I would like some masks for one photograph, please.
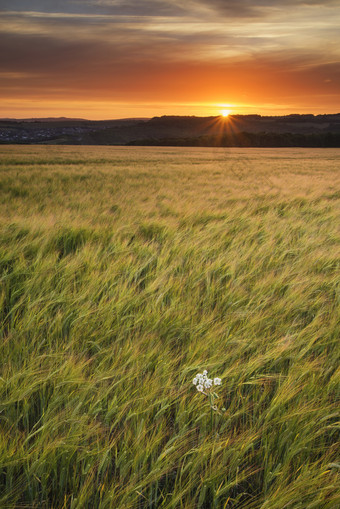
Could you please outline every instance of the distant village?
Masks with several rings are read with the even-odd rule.
[[[76,127],[72,126],[68,127],[66,126],[46,127],[46,125],[40,126],[42,127],[36,125],[32,126],[31,123],[19,123],[18,127],[17,125],[2,127],[0,121],[0,142],[5,143],[32,143],[32,144],[57,140],[62,142],[63,138],[67,139],[70,137],[75,141],[81,142],[83,133],[97,131],[99,127],[95,127],[80,126]]]

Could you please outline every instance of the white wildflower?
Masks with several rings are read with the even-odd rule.
[[[208,397],[211,409],[221,414],[216,404],[215,403],[215,399],[219,397],[215,392],[213,388],[213,385],[217,386],[222,384],[221,378],[216,377],[213,379],[208,378],[208,371],[203,369],[203,373],[197,373],[193,379],[193,383],[196,387],[197,391],[202,393]],[[224,407],[221,411],[225,411]]]

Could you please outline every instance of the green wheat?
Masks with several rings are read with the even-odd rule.
[[[139,508],[333,509],[340,506],[339,473],[339,327],[339,150],[234,150],[86,147],[0,147],[0,337],[0,508],[84,509]],[[218,392],[223,411],[213,414],[214,425],[206,399],[192,386],[193,377],[204,367],[224,380]]]

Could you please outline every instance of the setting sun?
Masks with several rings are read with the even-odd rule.
[[[221,114],[223,117],[228,117],[229,113],[230,115],[230,110],[223,110],[222,109]]]

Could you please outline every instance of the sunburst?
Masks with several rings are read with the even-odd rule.
[[[230,112],[230,110],[225,110],[225,109],[221,111],[221,113],[222,117],[223,117],[225,118],[229,116]]]

